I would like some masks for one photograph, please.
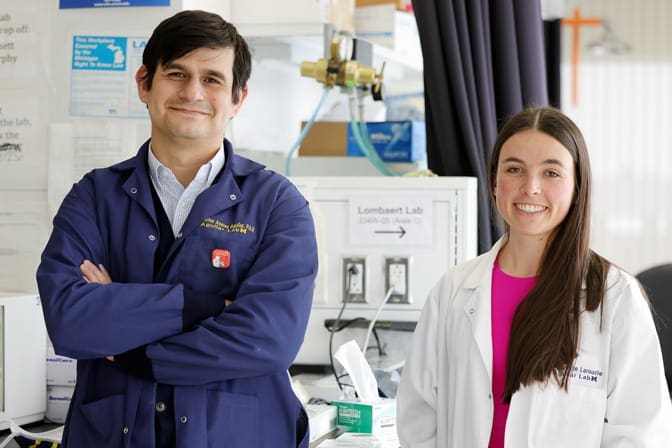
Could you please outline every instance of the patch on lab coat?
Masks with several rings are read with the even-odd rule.
[[[593,356],[580,355],[576,360],[569,375],[569,382],[575,385],[600,389],[604,387],[604,370],[598,361],[597,357]]]
[[[225,269],[230,267],[231,256],[229,251],[224,249],[214,249],[211,254],[211,258],[212,266],[216,268],[223,268]]]

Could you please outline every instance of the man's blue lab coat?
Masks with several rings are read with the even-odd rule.
[[[302,343],[310,311],[317,260],[313,220],[307,202],[287,179],[235,154],[229,142],[225,141],[226,164],[218,180],[198,197],[185,224],[169,250],[155,280],[154,256],[160,237],[147,168],[147,142],[135,157],[109,168],[92,171],[72,187],[54,219],[54,227],[36,274],[48,332],[58,354],[78,359],[77,383],[66,423],[64,438],[67,448],[102,447],[127,447],[150,448],[155,446],[155,410],[157,383],[173,385],[176,447],[278,448],[308,446],[307,416],[293,392],[287,371]],[[221,313],[197,323],[183,331],[184,288],[221,299]],[[131,374],[105,356],[121,354],[144,345],[156,382]],[[84,258],[105,266],[114,282],[106,285],[86,282],[79,268]],[[213,260],[213,250],[230,252],[229,268]],[[225,299],[232,302],[224,308]]]

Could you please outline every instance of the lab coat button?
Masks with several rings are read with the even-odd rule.
[[[165,411],[166,409],[166,404],[163,402],[160,401],[156,403],[155,408],[158,413],[161,413]]]
[[[469,310],[469,314],[473,314],[475,310],[473,309],[475,308],[470,308]]]
[[[187,422],[187,417],[185,416],[181,416],[180,418],[180,422],[184,424]]]
[[[231,199],[229,200],[235,201],[237,198],[238,197],[234,194],[230,194],[229,198]]]
[[[157,238],[153,235],[151,233],[148,237],[149,240],[151,241],[155,241],[156,239]]]
[[[125,426],[123,429],[123,433],[126,434],[129,432],[129,428]]]

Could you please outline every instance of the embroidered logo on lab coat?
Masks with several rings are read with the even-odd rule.
[[[569,381],[578,385],[596,388],[602,388],[604,375],[604,371],[596,366],[597,362],[586,362],[586,360],[579,358],[572,368],[572,370],[569,376]]]
[[[224,232],[231,233],[238,233],[242,234],[253,233],[255,232],[255,227],[249,224],[240,222],[236,223],[228,224],[218,220],[211,218],[207,218],[199,225],[202,227],[208,228]]]

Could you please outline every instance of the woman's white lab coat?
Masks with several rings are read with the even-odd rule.
[[[505,444],[507,448],[659,447],[672,448],[672,406],[664,375],[661,349],[650,310],[635,279],[613,266],[608,275],[602,323],[599,312],[582,312],[580,320],[580,346],[566,392],[554,382],[523,387],[513,395],[506,425]],[[401,445],[405,448],[488,448],[493,415],[491,319],[491,283],[493,263],[502,243],[501,239],[488,253],[449,270],[430,293],[415,332],[412,348],[406,362],[398,392],[398,429]]]

